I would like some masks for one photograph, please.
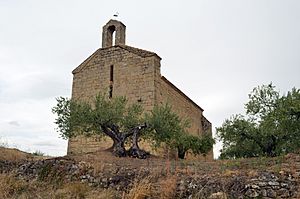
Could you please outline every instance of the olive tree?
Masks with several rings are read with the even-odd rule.
[[[81,135],[88,136],[92,135],[107,136],[111,138],[113,142],[111,149],[114,155],[120,157],[129,156],[144,159],[150,154],[140,148],[138,143],[141,138],[151,140],[156,146],[160,146],[162,142],[171,148],[178,148],[179,157],[183,158],[186,151],[191,149],[194,154],[207,153],[212,147],[212,140],[209,142],[207,138],[203,140],[194,136],[189,135],[187,131],[188,124],[187,120],[183,120],[176,114],[172,111],[170,105],[159,106],[155,106],[153,110],[148,113],[144,114],[142,106],[138,104],[128,104],[126,97],[115,97],[110,99],[102,95],[97,95],[93,102],[89,103],[67,99],[62,97],[57,98],[57,105],[52,110],[57,116],[56,120],[57,128],[63,138],[67,139],[76,136]],[[125,145],[126,142],[131,144],[130,149],[126,152]]]
[[[223,141],[223,147],[221,155],[221,158],[257,157],[258,156],[270,156],[270,157],[293,152],[300,149],[300,90],[295,88],[294,88],[285,95],[281,95],[275,88],[275,86],[271,84],[256,87],[249,95],[249,101],[245,104],[246,114],[244,115],[241,114],[235,115],[225,121],[221,127],[217,128],[217,133],[221,141]]]

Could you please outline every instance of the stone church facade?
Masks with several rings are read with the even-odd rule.
[[[160,73],[160,64],[161,58],[155,53],[125,45],[126,27],[122,22],[115,20],[111,20],[103,27],[102,40],[102,47],[97,50],[73,71],[72,99],[78,100],[91,101],[98,93],[107,93],[109,97],[120,96],[126,96],[129,103],[139,103],[143,106],[145,111],[150,111],[157,104],[169,103],[177,114],[182,117],[190,119],[191,125],[189,132],[194,135],[200,136],[206,133],[212,135],[211,124],[203,115],[203,109],[193,101],[163,76]],[[108,148],[113,144],[109,139],[100,139],[96,136],[91,137],[78,137],[69,139],[68,146],[68,154],[86,153]],[[150,151],[149,145],[145,143],[140,147]],[[164,149],[152,153],[159,155],[164,155]],[[213,155],[212,150],[205,159],[212,159]],[[114,32],[115,38],[113,36]]]

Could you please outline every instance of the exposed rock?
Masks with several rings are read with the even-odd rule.
[[[279,186],[280,185],[279,182],[275,181],[270,181],[269,180],[268,185],[273,186]]]
[[[248,189],[245,194],[247,196],[251,198],[254,198],[259,196],[260,194],[254,189]]]
[[[277,194],[275,193],[277,192],[272,189],[268,189],[267,192],[267,196],[271,198],[276,198]]]
[[[262,189],[261,191],[261,195],[264,197],[268,196],[267,195],[267,190],[266,189]]]
[[[282,198],[286,198],[290,197],[290,194],[288,190],[283,188],[279,190],[278,191],[278,195]]]
[[[209,196],[208,199],[227,199],[226,193],[222,192],[216,192],[218,193],[214,193]]]

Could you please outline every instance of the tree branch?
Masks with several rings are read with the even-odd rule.
[[[120,138],[114,131],[110,130],[109,131],[109,127],[105,125],[101,125],[101,128],[103,132],[104,133],[112,139],[114,140],[112,141],[121,141]]]
[[[141,130],[145,128],[147,128],[147,124],[145,123],[141,125],[139,125],[130,129],[128,133],[125,134],[125,139],[131,136],[135,133],[139,133]],[[135,132],[138,130],[139,132]]]

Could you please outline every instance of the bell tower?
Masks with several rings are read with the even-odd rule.
[[[125,35],[126,27],[122,22],[115,20],[111,19],[107,24],[103,26],[102,39],[102,48],[110,47],[114,45],[125,45]]]

